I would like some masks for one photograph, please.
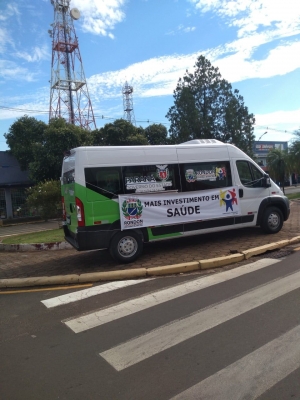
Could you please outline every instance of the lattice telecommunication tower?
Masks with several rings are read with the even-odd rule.
[[[126,80],[125,84],[122,89],[123,97],[124,117],[125,121],[126,120],[134,125],[136,124],[133,107],[133,98],[132,100],[133,87],[129,85],[128,84]]]
[[[80,13],[77,8],[69,9],[70,0],[50,0],[54,8],[54,23],[51,25],[52,29],[47,31],[52,39],[52,57],[50,91],[50,101],[49,120],[53,118],[63,117],[70,123],[89,130],[97,128],[96,126],[91,101],[89,95],[77,38],[74,26],[73,21],[79,19]]]

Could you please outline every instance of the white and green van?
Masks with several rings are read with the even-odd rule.
[[[72,149],[63,161],[61,182],[65,239],[78,250],[108,249],[115,260],[126,263],[133,261],[141,254],[144,242],[175,238],[183,236],[215,232],[254,226],[260,226],[267,233],[277,233],[288,218],[290,213],[289,202],[280,189],[251,158],[235,146],[211,139],[205,140],[193,140],[179,145],[104,147],[80,147]]]

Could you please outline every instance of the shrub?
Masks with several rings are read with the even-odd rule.
[[[51,218],[56,218],[59,214],[59,210],[61,207],[61,188],[60,181],[52,180],[42,182],[34,186],[27,189],[26,192],[27,198],[26,202],[29,207],[36,208],[38,213],[43,219],[47,220]]]

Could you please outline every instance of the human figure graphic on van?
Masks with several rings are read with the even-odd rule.
[[[232,196],[228,193],[227,193],[224,200],[224,198],[222,198],[223,201],[226,205],[226,213],[230,207],[231,211],[233,211],[232,204],[233,204],[233,200]]]
[[[232,191],[230,190],[227,191],[231,194],[232,198],[232,204],[238,204],[237,199],[237,195],[235,191],[235,188],[233,188]]]
[[[224,179],[226,176],[226,171],[224,167],[219,167],[217,168],[216,169],[217,174],[216,172],[216,174],[219,180],[224,180]]]

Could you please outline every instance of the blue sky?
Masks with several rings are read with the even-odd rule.
[[[108,122],[124,117],[122,87],[126,80],[134,89],[133,98],[135,118],[138,126],[146,127],[150,123],[165,123],[168,129],[169,123],[165,116],[173,103],[173,93],[177,82],[187,69],[192,72],[197,57],[201,54],[207,57],[213,65],[219,67],[222,76],[240,91],[250,112],[256,115],[255,135],[258,139],[265,131],[264,140],[292,141],[294,129],[300,129],[300,11],[299,0],[97,0],[72,0],[69,6],[80,9],[81,18],[74,22],[93,108],[98,129]],[[54,9],[49,0],[0,1],[0,150],[8,149],[3,135],[17,118],[26,114],[47,122],[50,96],[51,54],[51,40],[47,32],[54,20]]]

